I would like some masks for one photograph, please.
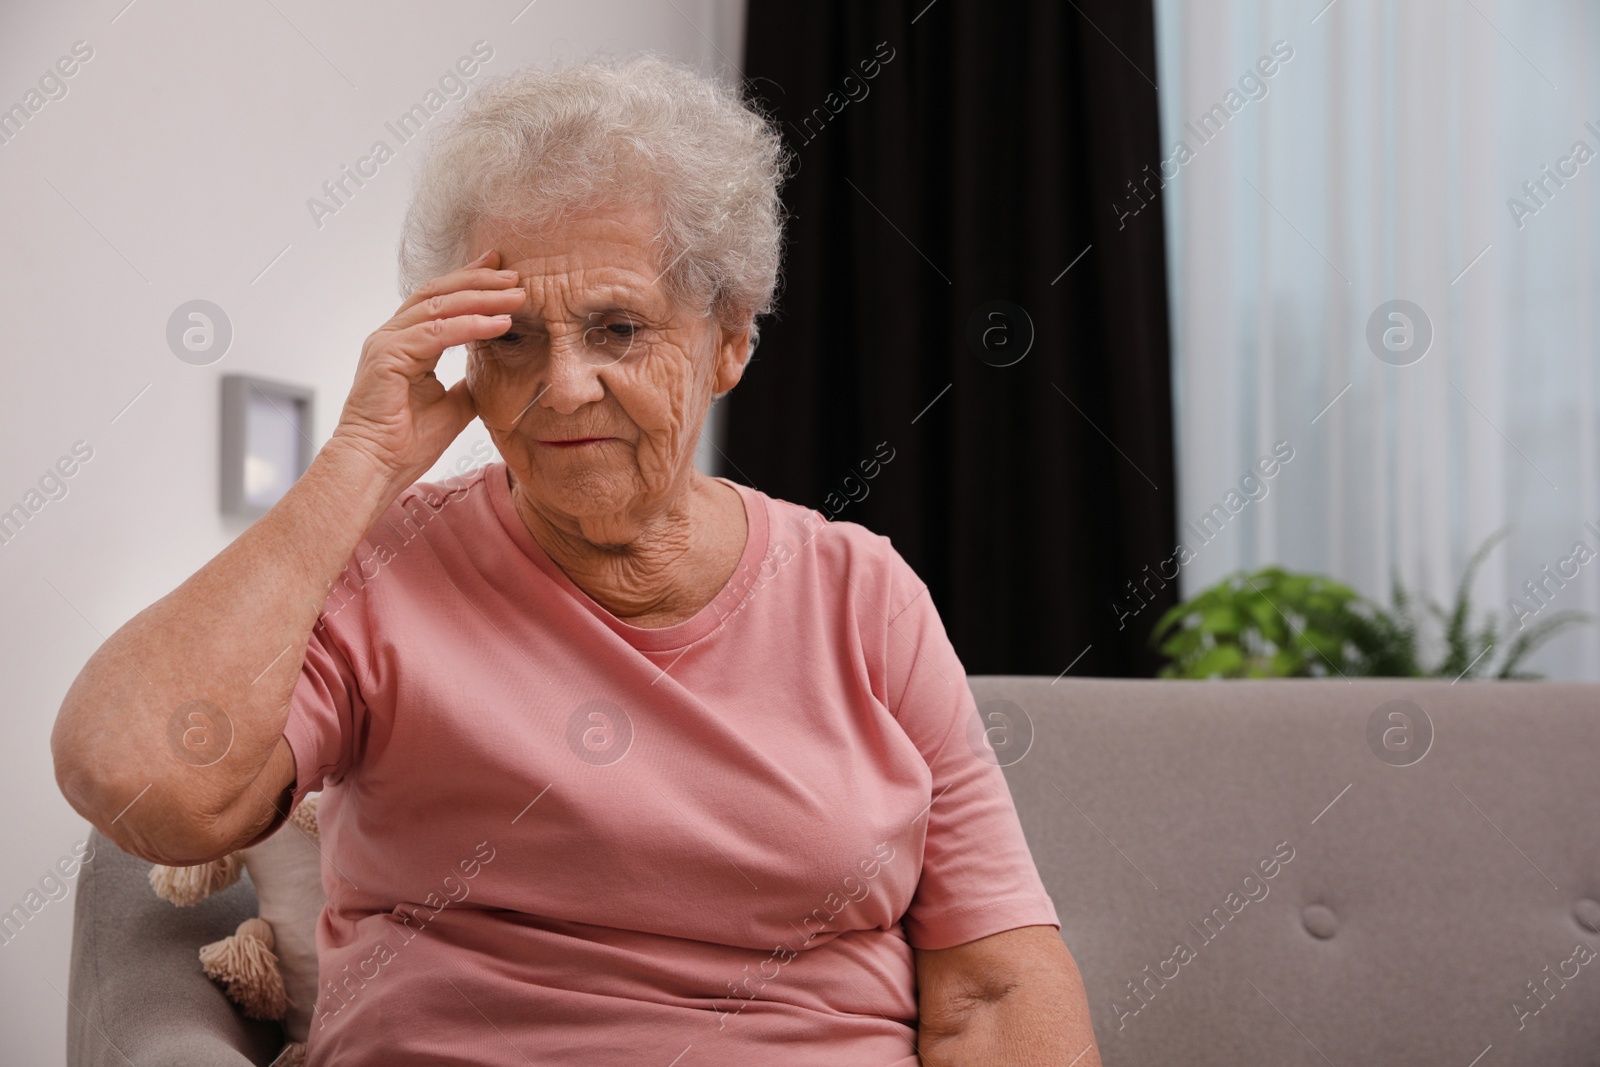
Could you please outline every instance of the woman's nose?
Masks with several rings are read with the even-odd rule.
[[[546,365],[545,381],[538,385],[542,405],[562,415],[570,415],[585,404],[604,399],[604,388],[597,375],[601,367],[590,353],[584,332],[576,332],[553,340]]]

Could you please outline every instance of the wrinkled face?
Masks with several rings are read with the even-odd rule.
[[[664,290],[656,213],[644,208],[612,207],[566,217],[537,235],[518,235],[513,227],[484,225],[477,228],[469,254],[499,248],[501,268],[519,270],[527,299],[503,337],[471,346],[466,377],[481,418],[514,477],[520,506],[599,545],[631,543],[644,520],[669,510],[688,483],[695,448],[713,392],[724,392],[737,383],[748,354],[748,332],[730,336],[712,318],[677,309]]]

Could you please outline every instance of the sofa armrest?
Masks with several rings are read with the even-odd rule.
[[[157,897],[147,881],[151,864],[121,850],[97,830],[91,830],[92,859],[80,869],[74,917],[68,999],[67,1067],[124,1067],[129,1063],[157,1063],[172,1067],[267,1067],[281,1050],[285,1039],[280,1024],[246,1019],[204,973],[198,960],[199,947],[232,934],[240,922],[257,914],[256,892],[246,878],[192,907],[179,908]]]

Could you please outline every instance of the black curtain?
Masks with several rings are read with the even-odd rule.
[[[798,161],[784,198],[792,214],[779,315],[769,321],[746,377],[726,403],[727,472],[767,492],[886,534],[928,585],[968,672],[1058,675],[1081,654],[1072,674],[1150,675],[1161,660],[1146,643],[1152,623],[1174,601],[1175,493],[1152,6],[1125,0],[824,0],[784,3],[753,1],[748,14],[747,88],[778,120]]]

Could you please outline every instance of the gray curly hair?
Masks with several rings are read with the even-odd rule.
[[[529,68],[488,80],[464,102],[461,112],[432,133],[398,243],[401,294],[408,297],[428,281],[464,264],[474,224],[489,219],[537,229],[563,215],[613,202],[654,204],[660,212],[660,259],[667,294],[681,307],[712,316],[731,331],[750,327],[752,348],[760,334],[756,317],[772,312],[779,277],[785,216],[779,194],[790,160],[774,124],[733,89],[680,64],[649,54],[625,61],[592,61],[552,70]]]

